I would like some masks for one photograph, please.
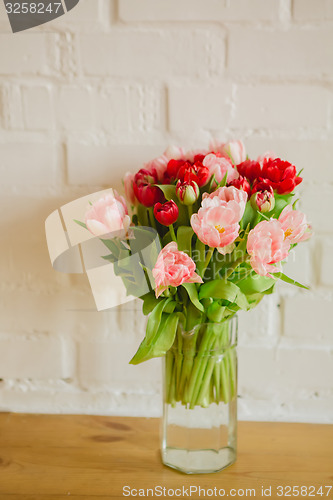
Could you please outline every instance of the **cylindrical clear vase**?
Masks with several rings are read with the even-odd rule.
[[[237,316],[220,323],[199,324],[190,331],[185,331],[179,326],[174,344],[165,356],[163,372],[163,389],[164,407],[162,425],[162,463],[187,474],[210,473],[220,471],[235,462],[237,449]]]

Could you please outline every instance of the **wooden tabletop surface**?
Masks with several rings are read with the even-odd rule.
[[[0,413],[0,500],[52,500],[71,498],[76,500],[93,499],[104,500],[139,497],[190,498],[206,498],[213,492],[212,498],[221,498],[221,493],[236,498],[253,496],[263,498],[262,487],[269,493],[271,488],[271,498],[324,498],[333,499],[333,467],[333,425],[239,422],[238,459],[234,465],[219,473],[203,475],[185,475],[161,465],[159,450],[159,419],[93,416],[43,415]]]

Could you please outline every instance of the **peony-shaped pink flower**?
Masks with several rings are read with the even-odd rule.
[[[237,170],[233,167],[231,160],[228,158],[218,156],[213,153],[211,153],[204,157],[203,165],[208,168],[211,176],[214,175],[217,182],[221,182],[226,173],[227,175],[227,181],[228,183],[238,178],[239,174]]]
[[[228,204],[229,208],[232,208],[236,216],[237,222],[242,218],[245,209],[248,196],[246,192],[237,188],[233,186],[229,186],[227,187],[221,187],[214,191],[210,194],[206,193],[203,194],[202,207],[205,208],[207,203],[207,199],[215,200],[215,203],[219,205],[223,202]]]
[[[282,211],[278,219],[280,222],[285,235],[285,239],[291,243],[291,244],[295,244],[306,240],[311,237],[311,226],[307,222],[306,215],[301,212],[297,210],[293,210],[292,205],[287,205]]]
[[[285,233],[279,220],[272,219],[268,221],[263,221],[258,224],[249,232],[247,244],[247,250],[250,256],[250,263],[255,272],[260,275],[272,277],[271,273],[281,272],[281,267],[280,262],[287,257],[291,243],[285,238]]]
[[[203,195],[202,205],[197,214],[193,214],[191,218],[191,225],[199,240],[211,247],[217,248],[218,252],[222,254],[230,253],[234,247],[234,242],[239,233],[239,222],[243,215],[245,208],[247,197],[247,193],[232,186],[230,187],[222,187],[209,195]]]
[[[177,287],[184,283],[203,283],[202,279],[195,271],[196,266],[193,260],[184,252],[178,250],[177,242],[171,242],[164,247],[159,254],[158,258],[152,273],[156,284],[155,293],[156,297],[158,297],[169,287],[167,286]]]
[[[114,189],[112,194],[109,194],[95,202],[89,208],[85,215],[85,222],[88,229],[94,236],[101,236],[108,233],[117,232],[121,236],[125,235],[127,232],[131,222],[125,200],[123,197],[118,194]]]

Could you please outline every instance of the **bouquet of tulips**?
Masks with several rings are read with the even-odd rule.
[[[112,253],[104,258],[113,261],[116,274],[122,276],[129,293],[143,299],[143,313],[149,315],[146,335],[130,363],[136,364],[154,357],[167,355],[166,366],[168,381],[167,401],[172,404],[179,402],[191,408],[197,405],[206,406],[213,401],[228,401],[235,396],[233,391],[236,366],[232,351],[228,352],[220,366],[210,365],[205,353],[218,348],[227,350],[230,345],[228,321],[240,310],[249,310],[256,306],[266,294],[272,294],[278,279],[303,287],[282,272],[282,265],[291,249],[311,236],[311,229],[304,214],[295,208],[294,189],[302,180],[294,165],[269,153],[252,160],[247,157],[243,143],[239,140],[227,143],[212,143],[209,150],[185,152],[182,148],[171,147],[161,156],[144,165],[136,174],[128,173],[123,180],[127,201],[116,192],[98,201],[89,208],[85,217],[85,227],[98,237],[112,232],[118,236],[101,239]],[[143,231],[157,233],[160,247],[155,246],[148,261],[138,262],[137,267],[122,262],[123,252],[133,251],[138,230],[142,237]],[[135,274],[139,265],[144,269],[149,291],[143,295]]]

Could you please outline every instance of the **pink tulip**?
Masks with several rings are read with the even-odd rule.
[[[195,271],[196,266],[193,260],[184,252],[178,250],[177,242],[171,242],[164,247],[159,254],[156,264],[152,272],[156,284],[155,293],[157,298],[169,287],[167,286],[177,287],[184,283],[201,283],[203,282],[201,278]]]
[[[184,154],[184,159],[192,163],[194,162],[194,158],[200,155],[201,156],[205,157],[211,150],[208,151],[207,149],[197,149],[193,150],[187,151],[185,155]]]
[[[185,159],[185,150],[182,148],[177,146],[171,145],[165,150],[164,154],[167,158],[168,160],[173,159]]]
[[[246,152],[245,147],[242,141],[238,140],[239,141],[232,141],[228,143],[224,144],[223,148],[224,152],[228,154],[231,159],[233,164],[236,165],[240,164],[246,160]]]
[[[85,222],[89,231],[96,236],[101,236],[110,233],[115,232],[119,233],[119,236],[124,236],[127,232],[131,222],[126,204],[125,199],[114,190],[113,194],[109,194],[95,202],[89,208],[85,216]]]
[[[144,169],[148,170],[150,172],[157,172],[158,181],[163,183],[164,175],[166,171],[168,163],[171,159],[184,159],[185,153],[183,149],[176,146],[169,146],[164,153],[160,156],[152,160],[144,165]]]
[[[169,159],[164,155],[164,154],[159,157],[156,158],[145,164],[144,165],[143,169],[154,175],[156,174],[159,182],[162,182],[163,180],[164,173],[166,170]]]
[[[260,164],[261,168],[263,165],[263,164],[269,160],[273,160],[278,157],[276,155],[274,152],[272,152],[269,151],[259,156],[256,161]]]
[[[271,273],[281,272],[281,267],[280,262],[287,257],[291,243],[285,238],[285,234],[280,221],[274,219],[267,221],[263,221],[258,224],[249,232],[247,244],[247,250],[250,256],[250,263],[255,272],[260,275],[272,277]]]
[[[127,201],[132,205],[137,205],[138,201],[135,196],[134,189],[133,190],[134,175],[136,175],[130,172],[127,172],[124,177],[124,182],[125,196]]]
[[[197,214],[193,214],[191,218],[191,226],[201,242],[217,249],[220,254],[230,253],[234,247],[234,242],[239,233],[239,222],[244,212],[247,198],[246,192],[237,189],[232,187],[222,187],[209,195],[203,195],[202,205]]]
[[[238,178],[239,174],[237,170],[233,167],[230,159],[223,157],[218,156],[213,153],[209,153],[203,160],[203,165],[208,168],[211,176],[214,175],[217,182],[221,182],[226,173],[227,175],[227,181],[228,183]]]
[[[278,219],[280,222],[285,235],[285,239],[291,243],[291,244],[295,244],[306,240],[311,237],[311,226],[307,222],[306,215],[301,212],[297,210],[293,210],[292,205],[287,205],[282,211]]]

